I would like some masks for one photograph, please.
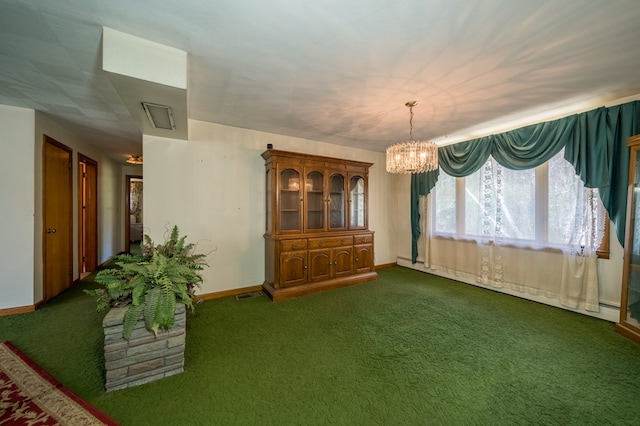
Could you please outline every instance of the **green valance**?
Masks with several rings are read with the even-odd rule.
[[[560,151],[571,137],[573,128],[577,117],[573,115],[562,119],[532,125],[496,135],[492,144],[491,155],[500,165],[513,170],[522,170],[534,168],[548,161]]]
[[[439,167],[447,174],[454,177],[462,177],[470,175],[480,169],[487,160],[492,151],[494,136],[490,136],[474,140],[445,146],[438,148],[438,155]],[[434,187],[432,186],[427,193]],[[434,186],[436,182],[433,182]]]
[[[501,165],[510,169],[519,170],[534,168],[546,162],[565,147],[565,158],[572,164],[587,187],[598,188],[605,207],[614,223],[618,239],[623,245],[626,210],[626,198],[629,152],[626,143],[628,137],[640,133],[640,100],[607,108],[602,107],[594,110],[552,121],[532,125],[502,133],[438,148],[440,168],[449,175],[456,177],[468,176],[478,170],[487,160],[490,154]],[[420,235],[419,220],[419,196],[428,194],[437,182],[438,175],[437,171],[423,174],[412,174],[411,186],[412,263],[417,261],[417,241]]]

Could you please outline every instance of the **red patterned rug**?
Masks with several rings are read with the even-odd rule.
[[[0,346],[0,426],[9,425],[13,426],[24,425],[71,425],[75,426],[92,425],[117,425],[117,423],[66,388],[8,342],[2,342]]]

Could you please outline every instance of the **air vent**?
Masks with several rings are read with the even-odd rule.
[[[251,292],[238,295],[235,296],[237,300],[244,300],[253,298],[258,297],[260,297],[264,295],[264,293],[260,291],[256,291],[258,292]]]
[[[175,131],[175,125],[171,107],[163,105],[146,102],[142,102],[143,107],[152,127],[159,129],[163,129],[173,131]]]

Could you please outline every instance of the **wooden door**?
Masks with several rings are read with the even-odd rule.
[[[80,274],[91,272],[97,269],[98,259],[98,239],[97,235],[98,231],[97,218],[97,195],[98,185],[97,162],[81,154],[78,154],[78,228],[79,248],[78,252],[79,260],[79,270]]]
[[[43,285],[43,293],[44,301],[49,300],[69,287],[72,282],[72,246],[72,150],[64,145],[45,135],[43,146]]]

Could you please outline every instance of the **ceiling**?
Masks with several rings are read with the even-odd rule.
[[[141,125],[131,115],[106,72],[102,71],[101,46],[102,26],[188,52],[188,118],[383,152],[390,143],[409,139],[409,112],[404,103],[415,99],[413,137],[443,144],[581,111],[640,94],[640,3],[636,0],[582,0],[528,1],[498,0],[328,0],[320,1],[270,0],[47,0],[3,0],[0,4],[0,104],[30,108],[44,112],[115,159],[141,153]]]

